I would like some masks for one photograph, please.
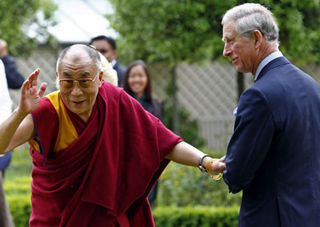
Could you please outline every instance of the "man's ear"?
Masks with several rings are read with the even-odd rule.
[[[262,43],[264,39],[264,38],[262,34],[259,30],[254,30],[252,34],[252,38],[254,39],[255,43],[255,48],[259,48]]]
[[[113,49],[113,56],[115,60],[117,57],[117,50],[115,49]]]
[[[102,70],[99,74],[99,88],[102,84],[103,76],[103,72]]]

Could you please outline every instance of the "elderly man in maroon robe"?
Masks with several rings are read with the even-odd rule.
[[[29,223],[31,227],[62,226],[76,227],[93,226],[118,226],[125,227],[130,226],[143,227],[155,226],[147,198],[148,193],[170,160],[187,165],[195,166],[199,165],[209,171],[221,172],[225,167],[223,158],[216,161],[190,145],[184,142],[176,135],[169,130],[156,118],[147,112],[132,98],[121,89],[103,81],[100,66],[100,58],[96,50],[86,45],[77,44],[63,49],[57,61],[57,78],[60,89],[42,98],[47,85],[43,83],[37,89],[37,81],[40,70],[35,70],[24,83],[22,88],[20,104],[8,119],[0,125],[0,152],[4,153],[27,141],[30,143],[30,153],[33,160],[32,183],[32,211]]]

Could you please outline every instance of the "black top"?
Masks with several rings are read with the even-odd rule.
[[[132,96],[142,105],[145,110],[149,112],[153,115],[158,118],[162,121],[163,121],[164,113],[164,111],[162,103],[155,99],[150,100],[152,101],[146,99],[145,96],[145,95],[140,98],[139,98],[135,95]]]
[[[8,85],[8,88],[13,89],[19,89],[22,85],[25,79],[21,73],[19,72],[14,58],[8,55],[5,56],[0,59],[3,61],[5,67],[5,71]]]

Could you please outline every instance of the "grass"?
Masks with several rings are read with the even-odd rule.
[[[5,175],[5,180],[10,178],[10,181],[15,178],[20,178],[26,176],[31,176],[32,166],[32,159],[29,153],[29,151],[28,144],[24,144],[15,149],[12,156],[12,160],[8,169],[6,170]]]
[[[29,153],[28,144],[25,144],[15,149],[13,153],[11,162],[9,167],[6,169],[4,181],[4,185],[6,200],[8,201],[13,219],[16,227],[23,227],[28,226],[28,221],[30,216],[31,208],[31,179],[32,163],[32,159]]]
[[[30,195],[31,187],[30,183],[31,183],[32,160],[28,150],[28,146],[29,145],[25,144],[15,149],[13,153],[11,162],[8,168],[5,173],[4,184],[5,192],[7,198],[17,195]]]

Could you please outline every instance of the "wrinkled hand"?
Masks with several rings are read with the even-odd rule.
[[[40,73],[40,69],[39,68],[29,75],[29,76],[23,84],[22,86],[21,93],[20,103],[18,109],[19,112],[26,115],[30,113],[36,109],[39,105],[43,95],[47,87],[47,86],[46,82],[41,84],[39,89],[37,91],[37,85],[38,81],[37,81],[39,73]]]

